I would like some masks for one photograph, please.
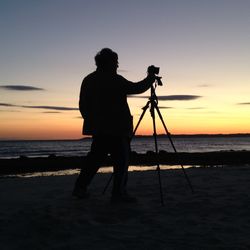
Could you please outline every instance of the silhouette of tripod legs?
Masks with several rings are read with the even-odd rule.
[[[155,151],[157,158],[157,168],[156,168],[158,175],[160,190],[161,202],[163,206],[164,204],[163,195],[161,178],[160,171],[160,166],[158,158],[158,150],[157,135],[156,128],[155,113],[155,109],[162,123],[169,140],[173,149],[176,154],[177,152],[177,151],[171,137],[169,132],[166,126],[158,106],[157,102],[157,98],[155,94],[154,90],[151,89],[151,96],[149,100],[146,105],[142,108],[143,110],[138,122],[133,133],[133,137],[134,136],[145,114],[147,109],[150,108],[150,112],[153,122],[153,134],[155,147]],[[192,193],[194,193],[194,190],[186,172],[182,164],[181,163],[181,167]]]
[[[159,109],[157,101],[157,97],[155,93],[155,89],[151,86],[151,96],[146,104],[142,109],[143,109],[143,111],[133,132],[131,139],[132,140],[148,108],[149,109],[150,107],[150,113],[152,118],[153,124],[153,134],[155,147],[155,151],[157,159],[157,166],[156,171],[157,169],[159,183],[160,191],[161,204],[164,205],[163,193],[162,189],[162,185],[160,171],[160,166],[158,156],[158,150],[157,135],[156,128],[155,113],[155,109],[162,123],[166,133],[175,153],[177,153],[177,151],[175,147],[169,132],[166,126],[162,116]],[[194,193],[194,191],[192,185],[184,168],[182,164],[181,166],[184,174],[192,193]],[[103,191],[103,195],[104,194],[110,183],[112,179],[113,175],[114,174],[112,174]]]

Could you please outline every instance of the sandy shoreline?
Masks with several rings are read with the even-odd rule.
[[[138,205],[113,205],[109,204],[110,190],[104,195],[100,195],[110,174],[98,174],[92,184],[90,190],[92,194],[91,199],[83,201],[71,198],[71,192],[76,176],[67,176],[24,178],[11,178],[1,179],[0,186],[1,207],[0,214],[0,235],[1,249],[5,250],[16,249],[250,249],[250,171],[249,167],[232,166],[227,168],[191,168],[186,170],[196,192],[192,194],[181,170],[173,170],[161,171],[165,206],[161,206],[158,181],[156,171],[130,172],[129,191],[139,199]]]

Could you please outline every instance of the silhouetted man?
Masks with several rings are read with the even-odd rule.
[[[138,94],[143,92],[150,88],[155,79],[155,75],[149,69],[148,76],[143,80],[136,83],[130,82],[120,75],[117,74],[118,62],[118,55],[110,49],[104,48],[95,56],[95,60],[97,68],[94,72],[85,77],[82,83],[80,94],[79,109],[84,120],[83,131],[83,135],[92,135],[92,142],[91,149],[84,162],[84,165],[76,181],[73,195],[79,198],[83,198],[87,197],[87,188],[100,166],[103,160],[110,154],[113,162],[114,175],[112,195],[111,202],[134,202],[136,199],[128,195],[126,191],[126,186],[128,171],[130,148],[130,138],[133,132],[133,123],[129,108],[127,101],[127,95],[132,94]]]

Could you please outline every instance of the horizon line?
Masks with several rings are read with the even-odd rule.
[[[225,134],[221,133],[209,134],[205,133],[191,134],[171,134],[170,132],[170,136],[177,137],[186,137],[190,136],[191,137],[206,136],[210,137],[208,136],[250,136],[250,133],[229,133]],[[67,138],[61,139],[13,139],[8,139],[0,138],[0,142],[15,141],[78,141],[86,139],[90,139],[93,137],[89,136],[86,136],[81,138],[75,139],[71,139]],[[153,137],[153,135],[146,135],[140,134],[142,135],[136,135],[133,137]],[[168,137],[168,134],[158,134],[157,137],[164,137],[162,136]]]

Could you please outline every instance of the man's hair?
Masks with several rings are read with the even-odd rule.
[[[113,66],[115,64],[117,64],[118,58],[118,54],[110,49],[108,48],[103,48],[101,51],[96,54],[95,59],[96,66],[99,68],[109,68]]]

